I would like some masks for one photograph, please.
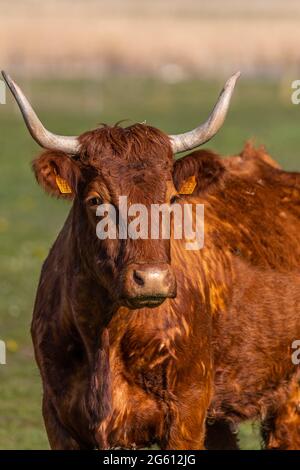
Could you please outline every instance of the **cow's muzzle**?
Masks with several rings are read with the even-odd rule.
[[[170,266],[167,264],[131,264],[127,268],[123,278],[122,299],[125,305],[130,308],[155,307],[159,306],[166,298],[174,298],[176,295],[176,281]]]

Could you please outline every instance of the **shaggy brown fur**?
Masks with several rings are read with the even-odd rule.
[[[155,441],[164,449],[204,449],[206,417],[216,422],[215,430],[223,436],[224,447],[236,446],[231,429],[245,418],[262,420],[266,447],[299,448],[299,434],[294,406],[298,396],[297,367],[292,364],[290,347],[294,339],[300,338],[300,294],[299,191],[283,171],[273,178],[270,164],[261,170],[261,159],[247,172],[236,172],[209,151],[196,152],[173,164],[170,144],[167,136],[153,128],[139,124],[125,129],[116,126],[97,129],[81,136],[81,153],[74,159],[47,151],[33,163],[38,180],[49,193],[57,195],[55,172],[66,179],[72,188],[74,201],[68,218],[43,267],[34,310],[32,333],[37,361],[41,371],[44,389],[43,412],[51,447],[55,449],[73,449],[147,446]],[[118,195],[127,195],[130,202],[153,203],[170,202],[183,182],[193,172],[198,184],[193,195],[180,197],[179,203],[205,204],[205,247],[199,251],[185,251],[185,240],[98,240],[95,234],[96,216],[87,201],[95,194],[105,202],[116,204]],[[121,295],[124,271],[133,263],[170,263],[177,280],[177,296],[156,308],[128,309]],[[207,440],[215,446],[214,434]]]
[[[222,183],[226,174],[224,162],[214,153],[210,151],[198,150],[179,160],[175,161],[173,171],[173,181],[178,192],[185,180],[194,175],[196,179],[197,184],[193,193],[194,196],[213,191],[216,186],[220,186]]]

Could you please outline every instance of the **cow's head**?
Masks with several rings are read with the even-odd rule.
[[[237,78],[240,74],[236,74],[228,80],[211,115],[207,121],[192,131],[182,134],[169,136],[155,128],[142,124],[136,124],[126,128],[119,126],[103,126],[77,137],[58,136],[45,129],[37,117],[22,91],[4,72],[4,78],[16,99],[32,137],[47,151],[32,163],[38,182],[51,194],[60,197],[73,199],[73,231],[82,263],[91,274],[109,293],[112,299],[131,308],[139,308],[145,306],[156,307],[166,299],[176,295],[176,281],[171,268],[170,251],[170,240],[151,238],[151,216],[150,205],[155,204],[174,204],[178,197],[178,192],[182,184],[179,177],[178,162],[174,173],[173,155],[193,148],[209,140],[223,124]],[[119,238],[121,219],[120,195],[127,198],[127,208],[134,204],[141,204],[148,209],[148,239]],[[103,204],[108,204],[115,209],[116,219],[116,235],[105,239],[99,239],[96,235],[96,227],[99,220],[96,213],[98,207]],[[126,223],[132,222],[129,215]]]

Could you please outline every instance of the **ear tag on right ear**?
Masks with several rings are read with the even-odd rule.
[[[188,195],[192,194],[197,184],[195,175],[193,175],[186,180],[185,180],[180,188],[179,193],[180,194],[184,194]]]
[[[59,176],[60,175],[56,175],[56,183],[59,189],[62,194],[71,194],[72,192],[72,191],[67,181]]]

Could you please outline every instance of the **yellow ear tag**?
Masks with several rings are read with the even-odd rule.
[[[69,185],[66,180],[62,178],[58,175],[56,175],[56,183],[59,189],[62,194],[71,194],[72,192],[72,191]]]
[[[192,194],[197,184],[196,180],[195,175],[193,175],[184,181],[179,191],[179,194],[188,194],[186,195]]]

